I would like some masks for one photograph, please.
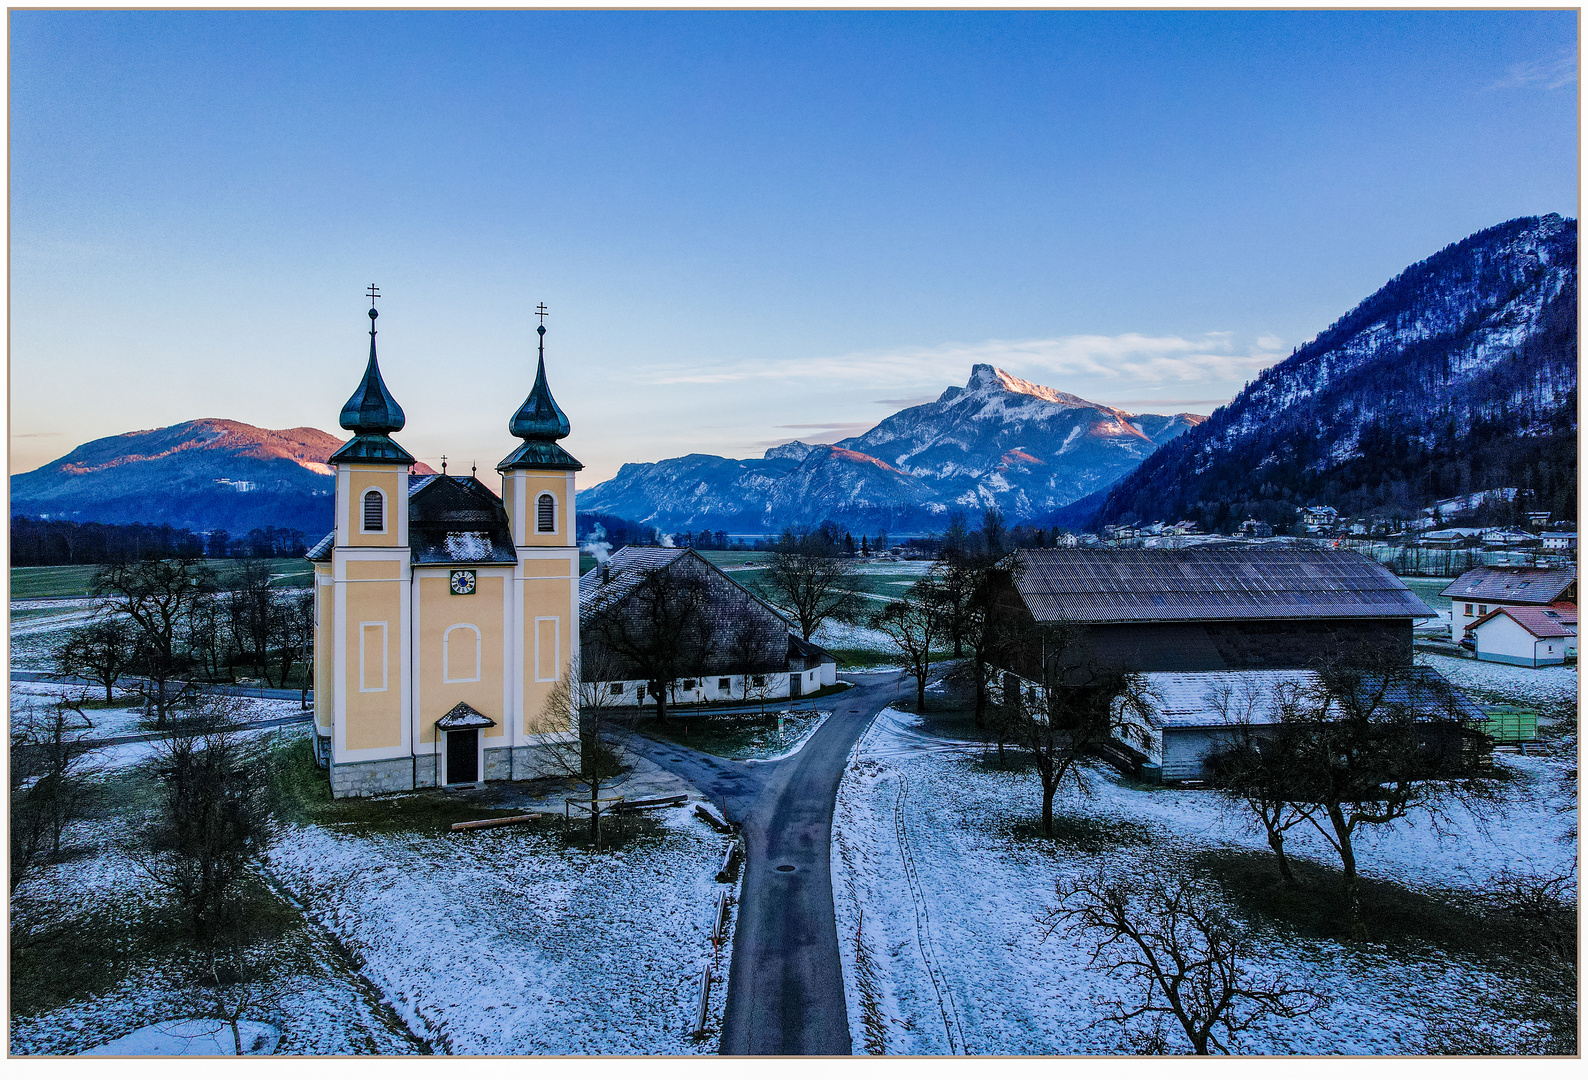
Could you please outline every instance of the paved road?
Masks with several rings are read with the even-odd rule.
[[[732,954],[722,1054],[849,1055],[851,1047],[837,939],[829,863],[830,833],[837,788],[853,745],[877,712],[900,695],[897,673],[849,676],[857,688],[823,703],[835,711],[797,755],[752,772],[762,791],[739,812],[727,807],[742,831],[748,853]]]

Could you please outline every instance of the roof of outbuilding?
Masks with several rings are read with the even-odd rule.
[[[1014,584],[1034,618],[1040,622],[1112,623],[1314,618],[1423,618],[1435,614],[1386,568],[1355,552],[1304,548],[1262,548],[1232,545],[1169,550],[1030,550],[1020,552]]]
[[[1473,631],[1502,615],[1508,617],[1535,638],[1562,637],[1575,637],[1577,633],[1577,614],[1575,608],[1570,606],[1564,609],[1523,606],[1500,606],[1468,625],[1468,630]]]
[[[1452,599],[1546,604],[1560,597],[1575,580],[1576,568],[1529,568],[1481,567],[1465,572],[1441,592],[1439,596]]]
[[[1319,690],[1323,681],[1317,671],[1309,669],[1272,669],[1264,670],[1201,672],[1158,672],[1142,674],[1153,709],[1152,725],[1161,728],[1231,727],[1249,724],[1256,726],[1279,723],[1281,702],[1298,694],[1311,694]],[[1419,664],[1391,677],[1393,684],[1383,688],[1382,700],[1389,705],[1414,705],[1438,714],[1449,701],[1469,722],[1483,722],[1487,714],[1433,669]],[[1366,676],[1367,688],[1376,693],[1381,687],[1372,674]]]

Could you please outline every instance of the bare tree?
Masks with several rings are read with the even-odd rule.
[[[586,663],[594,670],[617,672],[627,670],[645,681],[655,701],[655,720],[659,726],[666,721],[668,699],[679,679],[700,674],[717,641],[718,626],[712,616],[710,586],[705,578],[672,565],[649,571],[621,601],[598,614],[588,624]]]
[[[913,595],[904,600],[891,602],[871,618],[871,626],[885,634],[892,641],[894,654],[917,682],[917,710],[922,713],[926,712],[925,689],[930,670],[932,649],[939,644],[940,628],[938,610]]]
[[[146,872],[175,896],[185,911],[193,938],[208,955],[239,930],[239,893],[249,865],[269,841],[273,831],[265,759],[246,753],[238,737],[224,733],[174,737],[163,745],[152,763],[159,782],[159,813],[146,831],[147,853],[141,862]]]
[[[86,675],[105,688],[105,704],[113,704],[115,683],[130,669],[134,659],[134,634],[120,617],[103,618],[71,630],[55,652],[54,669],[60,674]]]
[[[861,588],[861,579],[851,563],[837,558],[834,546],[820,533],[786,534],[770,554],[762,592],[774,605],[794,613],[803,639],[809,642],[828,618],[846,621],[856,618],[860,609],[857,593]]]
[[[1294,804],[1298,780],[1291,772],[1297,755],[1287,744],[1295,732],[1295,728],[1276,727],[1269,724],[1292,705],[1301,687],[1293,683],[1275,688],[1272,694],[1265,692],[1254,679],[1238,685],[1222,684],[1209,694],[1209,703],[1224,723],[1234,730],[1232,741],[1204,758],[1215,783],[1231,801],[1241,807],[1262,826],[1287,886],[1296,883],[1284,846],[1287,831],[1308,820],[1304,807]],[[1266,733],[1262,738],[1256,734],[1260,727]]]
[[[632,728],[632,716],[618,693],[613,691],[608,666],[576,656],[549,694],[537,720],[543,730],[576,734],[576,740],[550,739],[540,746],[544,761],[557,772],[588,793],[591,843],[598,849],[602,842],[602,814],[599,802],[607,782],[628,773],[638,757],[626,738]]]
[[[1136,992],[1129,1000],[1113,1000],[1109,1019],[1124,1026],[1141,1017],[1174,1017],[1195,1055],[1233,1052],[1240,1034],[1268,1017],[1293,1018],[1311,1012],[1326,1001],[1320,995],[1261,972],[1251,956],[1249,944],[1239,926],[1214,905],[1196,894],[1190,882],[1155,876],[1099,874],[1057,885],[1057,903],[1043,919],[1044,937],[1071,927],[1092,940],[1092,968],[1126,979]]]
[[[12,893],[44,861],[60,861],[64,834],[70,823],[78,817],[90,775],[87,758],[93,749],[85,743],[92,726],[78,706],[65,697],[45,704],[29,703],[12,715],[10,748],[11,790],[11,889]]]
[[[1333,848],[1341,860],[1343,896],[1354,940],[1368,939],[1361,904],[1355,841],[1361,830],[1382,827],[1416,812],[1425,813],[1434,829],[1442,828],[1455,806],[1493,803],[1499,792],[1494,778],[1479,771],[1467,745],[1487,738],[1467,728],[1458,695],[1448,684],[1404,667],[1387,663],[1373,666],[1323,665],[1316,686],[1286,701],[1281,724],[1285,737],[1272,743],[1272,749],[1287,755],[1282,770],[1291,788],[1291,803]]]
[[[965,655],[965,646],[977,638],[985,608],[982,602],[988,569],[991,564],[987,559],[955,551],[943,554],[925,577],[921,578],[912,589],[922,601],[933,608],[943,636],[953,644],[953,657],[959,659]]]
[[[280,640],[284,613],[278,598],[279,586],[272,574],[269,562],[253,558],[238,560],[225,583],[228,621],[236,650],[250,665],[255,676],[263,676],[269,685],[275,685],[271,678],[270,653]]]
[[[1044,835],[1053,836],[1053,804],[1058,789],[1068,777],[1084,785],[1084,779],[1075,766],[1084,758],[1095,755],[1112,740],[1129,736],[1145,737],[1143,720],[1152,714],[1151,691],[1139,674],[1101,661],[1085,647],[1080,629],[1070,623],[1047,627],[1035,641],[1028,639],[1025,648],[1035,650],[1037,665],[1022,665],[1038,677],[1033,680],[1006,680],[1001,721],[1010,740],[1023,749],[1033,762],[1042,789],[1042,820]]]
[[[128,617],[137,629],[137,664],[151,685],[148,696],[160,726],[166,725],[170,705],[167,694],[170,683],[188,667],[188,659],[182,650],[184,628],[198,597],[214,592],[214,576],[201,558],[195,556],[105,564],[93,577],[90,590],[100,601],[101,614],[119,614]]]

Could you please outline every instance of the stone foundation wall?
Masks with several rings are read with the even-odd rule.
[[[333,798],[366,796],[391,792],[412,790],[416,763],[414,758],[406,757],[365,762],[331,764],[329,772]]]
[[[486,748],[485,753],[485,777],[486,781],[503,780],[530,780],[556,775],[562,772],[560,766],[540,746],[521,746],[512,748]]]

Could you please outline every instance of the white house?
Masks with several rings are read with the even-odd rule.
[[[1519,606],[1542,608],[1564,602],[1576,604],[1576,567],[1531,568],[1515,567],[1481,567],[1466,572],[1438,595],[1452,601],[1452,641],[1460,642],[1473,622],[1501,606]]]
[[[1500,606],[1473,622],[1467,631],[1474,640],[1477,659],[1533,667],[1559,665],[1568,657],[1576,655],[1577,615],[1575,607],[1547,608],[1520,606]]]
[[[1540,536],[1544,550],[1561,551],[1575,551],[1577,544],[1577,534],[1573,532],[1544,532]]]

